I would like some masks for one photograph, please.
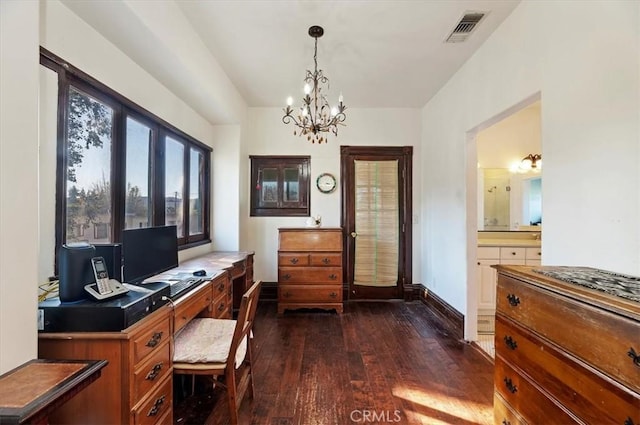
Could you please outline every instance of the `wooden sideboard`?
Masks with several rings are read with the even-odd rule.
[[[342,232],[342,228],[279,228],[278,274],[278,314],[283,314],[285,310],[290,309],[309,308],[334,309],[339,313],[343,313],[343,304]]]
[[[128,328],[118,332],[39,333],[39,357],[51,359],[104,359],[110,363],[102,370],[102,378],[71,400],[51,415],[51,423],[173,424],[173,382],[172,371],[173,335],[195,317],[232,318],[233,288],[232,279],[234,271],[237,279],[243,279],[252,279],[253,253],[224,253],[214,252],[182,263],[171,273],[181,273],[204,269],[213,277],[192,290],[186,295],[163,306]],[[221,257],[234,259],[220,261]]]
[[[506,266],[498,265],[498,282],[495,342],[494,421],[496,425],[512,425],[524,423],[566,424],[573,423],[607,423],[625,425],[640,424],[640,303],[568,281],[570,268],[548,267]],[[559,270],[563,275],[548,275]]]

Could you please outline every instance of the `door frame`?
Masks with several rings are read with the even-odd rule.
[[[412,166],[413,146],[340,146],[341,176],[341,224],[343,231],[343,261],[344,279],[348,286],[348,294],[347,299],[355,299],[355,291],[353,287],[355,248],[354,238],[349,235],[355,231],[355,200],[353,196],[354,186],[354,168],[351,164],[353,160],[398,160],[399,206],[399,239],[398,285],[386,291],[382,288],[376,288],[386,298],[404,298],[404,285],[412,285]]]

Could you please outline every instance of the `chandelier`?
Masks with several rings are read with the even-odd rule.
[[[327,141],[325,133],[330,132],[337,136],[338,125],[342,125],[346,118],[344,112],[346,107],[343,103],[343,97],[340,93],[337,106],[332,108],[328,102],[322,86],[328,86],[329,81],[327,77],[323,75],[323,70],[318,70],[317,59],[317,50],[318,38],[322,36],[324,32],[323,28],[319,26],[313,26],[309,28],[308,34],[315,39],[314,56],[314,72],[307,70],[305,79],[303,105],[297,110],[292,109],[293,97],[287,97],[287,107],[283,110],[285,114],[282,120],[286,125],[292,123],[299,129],[294,129],[294,135],[307,136],[307,141],[322,143]]]

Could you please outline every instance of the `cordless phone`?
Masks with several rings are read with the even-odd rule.
[[[109,278],[106,267],[104,259],[101,257],[95,257],[91,259],[92,267],[96,281],[98,291],[101,295],[105,295],[109,293],[113,292],[111,287],[109,285]]]
[[[125,294],[130,290],[121,283],[114,279],[110,279],[108,273],[105,261],[103,257],[95,257],[91,259],[91,264],[96,283],[85,285],[85,289],[96,301],[101,301],[120,296]]]

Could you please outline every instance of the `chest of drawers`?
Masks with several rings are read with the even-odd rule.
[[[525,266],[497,266],[498,276],[495,346],[494,417],[496,424],[539,423],[608,423],[624,425],[640,424],[640,303],[542,275]]]
[[[280,228],[279,233],[278,272],[278,313],[282,314],[287,309],[309,308],[334,309],[339,313],[343,313],[343,305],[342,232],[341,228]]]

